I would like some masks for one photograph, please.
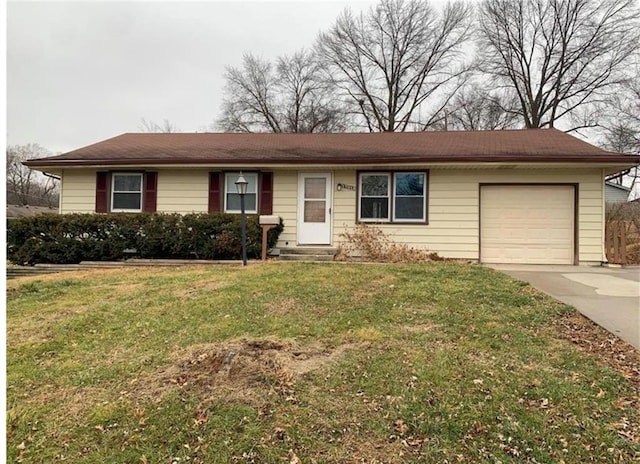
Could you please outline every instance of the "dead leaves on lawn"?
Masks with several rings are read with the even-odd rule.
[[[572,312],[563,315],[556,320],[556,324],[563,338],[568,339],[582,351],[596,356],[599,362],[622,374],[634,387],[636,394],[629,398],[619,398],[613,402],[615,409],[637,411],[640,407],[640,352],[630,345],[576,312]],[[608,428],[614,430],[621,436],[634,443],[640,443],[640,424],[623,418],[619,423],[609,424]],[[600,389],[594,396],[599,399],[605,398],[606,392]]]
[[[602,363],[619,372],[633,384],[636,389],[640,392],[640,352],[630,345],[576,312],[570,312],[559,317],[555,323],[562,337],[569,340],[577,346],[579,350],[596,355]]]

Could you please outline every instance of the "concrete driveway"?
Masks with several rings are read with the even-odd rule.
[[[578,311],[604,328],[628,342],[640,350],[640,268],[620,268],[577,266],[540,265],[487,265],[492,268],[519,280],[528,282],[534,287],[564,303],[575,307]]]

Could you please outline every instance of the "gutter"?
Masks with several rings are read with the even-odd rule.
[[[42,171],[42,174],[47,177],[56,180],[60,181],[61,179],[61,177],[48,173],[44,171]]]
[[[595,167],[608,167],[623,170],[640,164],[640,157],[635,157],[631,159],[617,157],[613,159],[590,157],[560,158],[547,157],[541,158],[487,157],[460,158],[454,159],[444,157],[420,158],[416,157],[396,158],[372,158],[366,159],[347,158],[326,160],[309,158],[283,159],[265,159],[255,158],[240,160],[231,158],[211,160],[203,159],[176,159],[172,160],[147,158],[143,159],[64,160],[34,160],[23,162],[26,166],[37,169],[58,169],[65,167],[148,166],[187,167],[215,167],[250,166],[289,167],[287,168],[320,166],[325,167],[329,165],[345,168],[361,166],[384,165],[454,165],[461,166],[475,163],[489,166],[512,165],[568,165],[583,164]]]

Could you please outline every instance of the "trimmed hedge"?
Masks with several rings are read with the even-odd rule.
[[[78,263],[82,261],[106,261],[119,260],[126,257],[125,250],[136,250],[137,257],[155,259],[241,259],[241,219],[239,215],[222,213],[212,214],[195,214],[113,213],[109,214],[86,214],[44,215],[7,221],[7,257],[12,263],[33,265],[39,263],[64,264]],[[262,230],[257,215],[247,215],[247,253],[249,258],[261,257]],[[274,247],[283,228],[281,220],[279,225],[268,232],[268,248]]]

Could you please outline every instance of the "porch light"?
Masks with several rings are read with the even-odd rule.
[[[240,197],[241,215],[241,230],[242,252],[242,260],[243,266],[247,266],[247,249],[246,224],[245,201],[245,196],[247,192],[248,182],[243,176],[241,171],[240,175],[235,183],[237,192]]]
[[[248,186],[248,182],[243,176],[241,172],[240,173],[240,174],[236,182],[235,182],[237,193],[243,198],[244,195],[246,195]]]

